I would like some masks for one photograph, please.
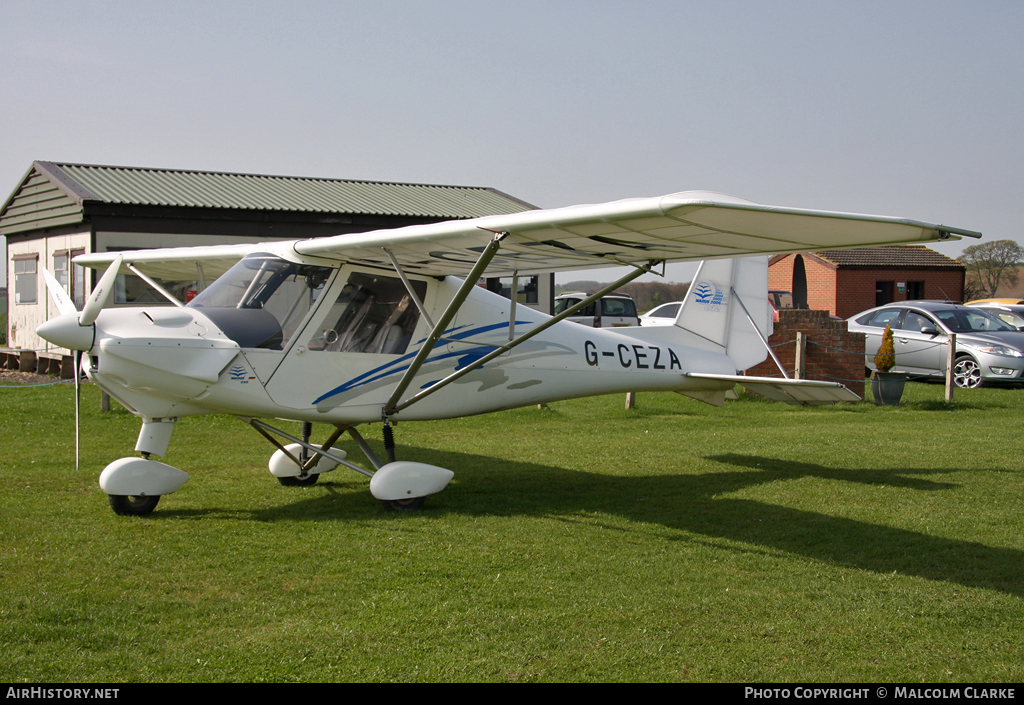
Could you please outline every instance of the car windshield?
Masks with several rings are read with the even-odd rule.
[[[979,310],[949,309],[932,312],[949,330],[956,332],[1013,332],[1014,328],[1004,323],[997,318],[985,312]]]
[[[1009,325],[1018,329],[1024,327],[1024,317],[1017,313],[1011,311],[997,310],[986,310],[990,313]]]

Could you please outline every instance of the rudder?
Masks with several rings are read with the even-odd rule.
[[[771,308],[768,301],[768,257],[752,257],[746,258],[707,260],[702,262],[686,295],[685,301],[674,324],[685,336],[681,342],[690,347],[727,354],[733,361],[738,371],[745,370],[765,360],[769,354],[763,342],[771,334],[772,326]]]

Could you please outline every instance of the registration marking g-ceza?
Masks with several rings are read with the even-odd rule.
[[[635,344],[629,345],[623,343],[617,344],[613,350],[598,350],[597,346],[593,341],[587,340],[584,344],[584,355],[588,365],[593,366],[598,366],[602,357],[612,358],[613,365],[616,360],[622,368],[669,370],[682,369],[680,360],[670,347],[663,350],[660,346]]]

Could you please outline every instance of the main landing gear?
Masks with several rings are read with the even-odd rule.
[[[388,511],[407,512],[421,508],[427,496],[441,492],[455,476],[450,470],[422,463],[395,460],[394,441],[390,424],[385,424],[385,447],[389,462],[382,462],[354,427],[338,426],[323,445],[310,444],[312,424],[303,422],[301,438],[297,438],[256,419],[244,419],[279,449],[270,457],[269,470],[284,486],[313,486],[322,473],[332,471],[341,464],[370,478],[370,492]],[[188,474],[176,468],[151,459],[151,455],[165,456],[176,418],[144,419],[136,449],[143,457],[126,457],[109,464],[102,472],[99,481],[101,489],[108,494],[111,510],[120,515],[143,516],[155,510],[161,496],[175,492],[190,478]],[[375,470],[371,472],[346,460],[346,452],[333,446],[345,431],[351,436]],[[282,445],[271,433],[291,441],[289,445]]]
[[[336,426],[336,430],[322,446],[310,444],[311,424],[303,423],[301,440],[258,420],[250,418],[249,423],[279,448],[270,459],[270,470],[283,485],[312,485],[320,473],[332,470],[340,464],[371,478],[369,491],[388,510],[399,512],[412,511],[421,508],[426,497],[443,490],[455,475],[450,470],[422,463],[395,460],[395,448],[392,428],[388,422],[384,427],[384,439],[388,462],[382,462],[354,427]],[[371,472],[346,460],[344,451],[332,447],[345,431],[351,436],[376,472]],[[287,446],[281,445],[270,432],[294,442]]]

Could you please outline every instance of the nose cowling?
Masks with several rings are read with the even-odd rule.
[[[79,315],[69,313],[54,318],[40,325],[36,330],[37,335],[55,345],[71,350],[90,351],[94,344],[96,328],[94,323],[87,326],[79,325]]]

